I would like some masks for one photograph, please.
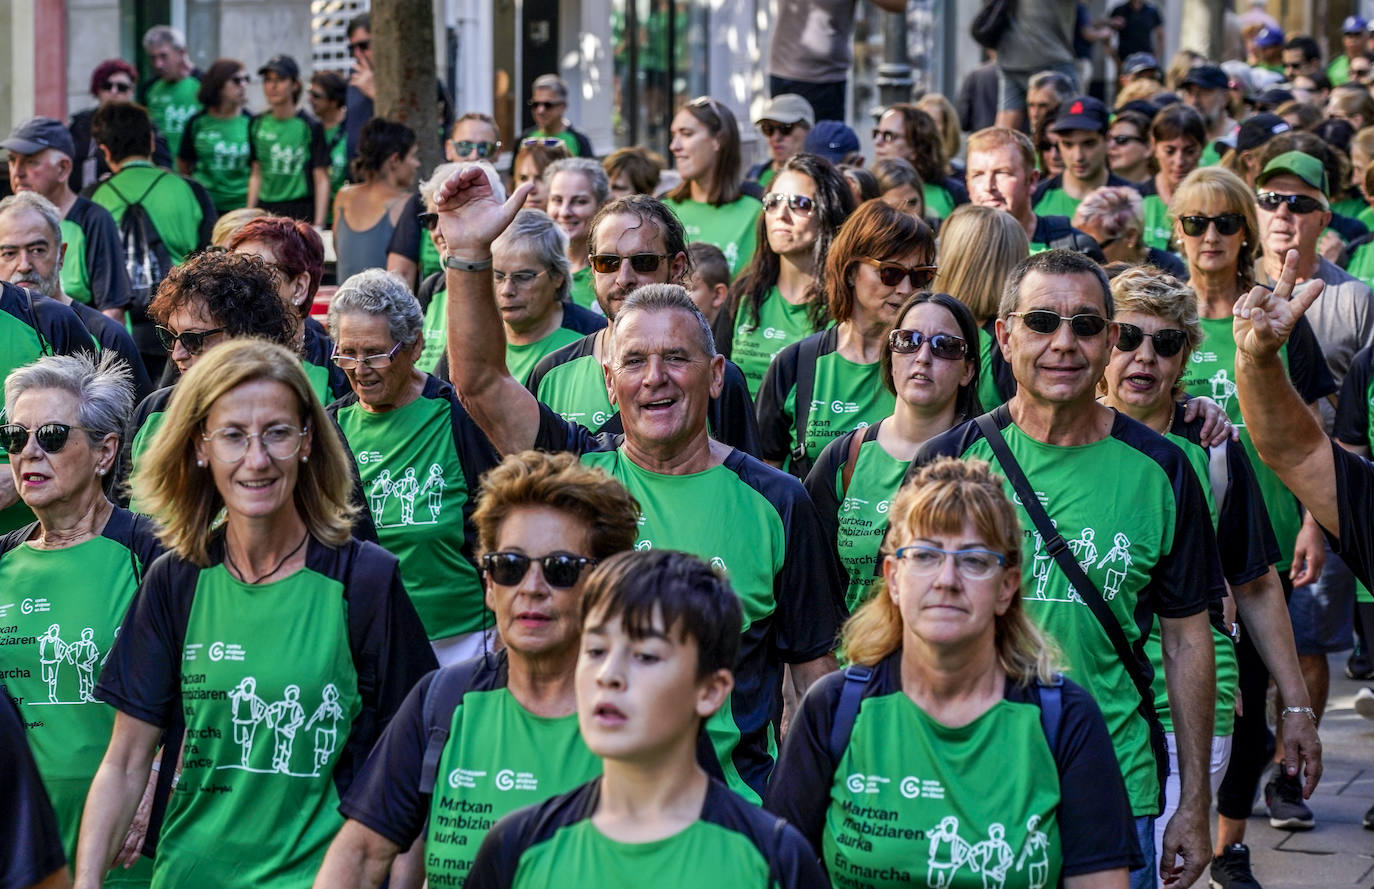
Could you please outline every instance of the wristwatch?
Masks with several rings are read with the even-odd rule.
[[[473,261],[460,258],[450,254],[444,257],[443,264],[446,268],[461,271],[476,272],[492,269],[492,260],[490,256],[483,260]]]

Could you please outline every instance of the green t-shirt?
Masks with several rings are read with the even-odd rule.
[[[348,164],[346,130],[345,122],[341,122],[338,126],[331,128],[323,128],[323,135],[329,159],[331,192],[336,193],[347,182]]]
[[[1350,274],[1369,286],[1374,287],[1374,241],[1369,241],[1355,248],[1350,257],[1346,270]]]
[[[428,233],[422,230],[420,238],[419,252],[420,262],[419,280],[423,280],[433,274],[444,270],[443,260]]]
[[[93,301],[91,284],[86,262],[86,239],[84,229],[73,221],[65,218],[59,223],[63,242],[66,247],[66,252],[60,274],[63,292],[74,300],[89,304]]]
[[[447,289],[442,287],[433,293],[424,315],[422,331],[424,342],[420,358],[416,361],[416,367],[427,373],[432,373],[445,352],[446,346],[447,324],[446,319]],[[424,242],[428,242],[428,236],[422,236]]]
[[[989,411],[1003,404],[1003,399],[998,389],[996,380],[992,372],[993,349],[1001,350],[995,338],[986,326],[980,326],[978,336],[980,354],[979,373],[977,390],[980,403],[984,411]]]
[[[1080,201],[1071,196],[1062,188],[1047,189],[1033,208],[1034,213],[1039,216],[1063,216],[1072,218]]]
[[[927,215],[942,220],[952,212],[955,206],[953,197],[943,185],[937,183],[927,182],[923,184],[924,201]]]
[[[1333,59],[1326,69],[1327,76],[1330,81],[1332,86],[1339,86],[1345,83],[1349,80],[1349,65],[1350,61],[1347,55],[1342,54]]]
[[[193,176],[206,188],[220,214],[246,206],[250,170],[249,127],[250,118],[244,113],[224,120],[207,113],[200,113],[188,125],[181,157],[190,163]]]
[[[338,424],[357,462],[361,482],[381,545],[399,558],[404,584],[431,640],[479,631],[487,620],[480,577],[470,557],[473,543],[464,530],[470,495],[465,468],[456,443],[452,411],[460,409],[442,393],[447,390],[431,380],[422,396],[392,411],[373,414],[354,401],[337,409]]]
[[[38,549],[26,541],[0,554],[0,641],[0,675],[25,722],[28,741],[56,815],[69,861],[75,860],[78,831],[89,786],[105,752],[116,711],[95,696],[95,683],[146,565],[158,552],[150,527],[123,510],[116,510],[99,536],[60,550]],[[113,869],[105,878],[106,885],[147,886],[152,874],[151,860],[144,858],[133,870]]]
[[[560,348],[582,339],[585,335],[564,327],[559,327],[543,338],[531,344],[517,344],[507,343],[506,352],[507,367],[513,377],[522,383],[527,380],[535,366],[543,357]]]
[[[107,209],[119,225],[129,202],[140,203],[152,220],[174,264],[180,264],[200,246],[200,230],[204,215],[192,187],[177,175],[144,161],[126,163],[120,171],[99,185],[91,195],[91,200]]]
[[[603,366],[594,355],[587,355],[565,362],[552,369],[540,379],[536,395],[537,399],[558,413],[566,420],[596,431],[619,412],[611,403],[606,387]]]
[[[1332,203],[1331,209],[1334,214],[1342,215],[1351,218],[1358,218],[1361,213],[1368,209],[1367,203],[1360,197],[1348,197],[1340,201]]]
[[[153,82],[146,92],[146,104],[151,120],[167,139],[169,149],[173,157],[179,156],[180,144],[187,123],[202,107],[198,100],[200,81],[191,75],[172,83],[160,78]]]
[[[846,607],[851,612],[866,600],[876,577],[875,570],[883,537],[887,528],[887,514],[891,499],[900,487],[911,462],[892,457],[876,439],[861,444],[848,489],[844,491],[842,468],[834,474],[835,497],[840,501],[837,523],[836,545],[847,578]]]
[[[1221,154],[1215,141],[1208,141],[1204,146],[1200,155],[1198,166],[1203,167],[1213,166],[1221,162]]]
[[[285,119],[278,119],[270,112],[265,112],[252,119],[250,131],[250,160],[258,164],[261,172],[261,184],[258,200],[264,203],[277,203],[304,199],[313,192],[312,168],[329,166],[329,158],[325,150],[322,130],[317,122],[307,119],[302,112]]]
[[[572,273],[570,281],[570,298],[572,302],[582,307],[597,312],[601,311],[596,301],[596,296],[594,287],[593,272],[589,265]]]
[[[684,225],[687,242],[701,241],[718,247],[724,254],[732,277],[749,262],[755,250],[756,222],[762,211],[762,204],[753,197],[742,195],[733,202],[715,206],[691,200],[675,201],[670,199],[665,201]]]
[[[765,296],[760,306],[756,324],[751,318],[747,307],[742,304],[736,317],[730,356],[744,375],[751,396],[756,396],[771,361],[783,348],[815,332],[810,317],[810,307],[807,303],[793,304],[783,297],[775,285]]]
[[[773,164],[769,163],[764,168],[757,179],[759,186],[766,190],[777,175],[777,171],[774,168]]]
[[[1143,238],[1147,246],[1166,251],[1171,249],[1170,243],[1173,237],[1173,221],[1163,200],[1156,194],[1148,194],[1142,200],[1145,219],[1145,227]]]
[[[571,130],[565,127],[561,132],[551,135],[539,129],[532,130],[524,139],[537,139],[556,138],[563,142],[569,157],[579,157],[579,147],[578,142]]]

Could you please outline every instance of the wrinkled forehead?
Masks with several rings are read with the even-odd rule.
[[[597,226],[593,248],[594,252],[627,255],[646,252],[666,253],[666,238],[657,220],[649,216],[632,213],[616,213],[604,217]]]

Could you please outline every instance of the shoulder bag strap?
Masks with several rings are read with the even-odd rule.
[[[844,681],[834,716],[828,743],[831,760],[837,767],[851,736],[864,691],[873,674],[872,668],[865,666],[852,664],[844,670]]]
[[[861,447],[865,440],[867,428],[853,431],[847,450],[846,460],[842,472],[842,479],[841,500],[846,495],[854,473]]]
[[[1217,512],[1221,512],[1229,488],[1228,441],[1224,440],[1209,450],[1209,479]]]
[[[1050,683],[1039,683],[1039,691],[1042,727],[1052,754],[1057,754],[1062,708],[1062,698],[1063,678],[1061,674],[1056,673]]]
[[[436,783],[440,759],[449,737],[453,713],[482,667],[488,664],[489,654],[480,659],[438,670],[426,691],[422,707],[422,727],[426,738],[419,787],[421,794],[432,794]]]
[[[814,388],[816,367],[820,349],[820,337],[809,337],[800,341],[798,352],[798,372],[795,388],[794,415],[794,444],[792,455],[793,463],[802,463],[806,457],[806,430]]]

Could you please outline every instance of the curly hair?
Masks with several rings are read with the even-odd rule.
[[[169,271],[148,309],[148,314],[159,323],[165,324],[172,313],[194,303],[198,310],[224,329],[228,337],[256,337],[289,347],[294,347],[299,320],[279,296],[275,270],[254,256],[212,250],[201,253]]]

